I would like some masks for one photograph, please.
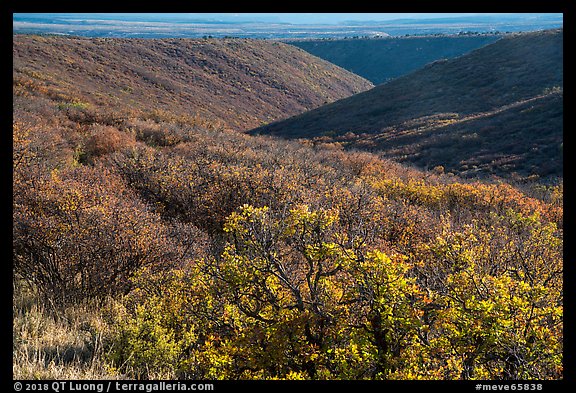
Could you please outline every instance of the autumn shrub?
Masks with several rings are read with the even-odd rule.
[[[189,130],[183,126],[176,126],[175,124],[166,122],[156,122],[150,119],[146,120],[132,119],[125,125],[135,133],[136,139],[142,141],[150,146],[159,147],[174,146],[178,144],[189,140]]]
[[[226,375],[213,356],[213,340],[220,340],[229,330],[227,325],[229,321],[223,311],[224,304],[213,295],[211,282],[202,271],[202,260],[183,268],[166,271],[155,271],[148,269],[142,269],[133,277],[134,289],[122,300],[127,306],[127,314],[119,315],[116,321],[114,338],[108,358],[120,372],[141,379],[206,378],[215,379]]]
[[[129,276],[140,267],[150,265],[158,268],[174,263],[176,249],[165,235],[166,229],[157,217],[149,211],[147,207],[131,196],[131,191],[123,187],[116,177],[101,168],[79,168],[74,170],[54,171],[31,182],[28,188],[23,185],[15,196],[14,204],[13,229],[14,268],[17,273],[48,295],[57,299],[74,299],[112,294],[128,290]]]
[[[82,102],[78,100],[72,100],[74,101],[67,102],[63,102],[59,103],[57,107],[61,110],[70,109],[75,109],[84,110],[88,108],[88,104],[84,102]]]
[[[433,308],[426,317],[430,327],[427,337],[431,350],[444,360],[443,372],[447,378],[524,379],[557,378],[562,372],[562,293],[561,278],[562,270],[561,241],[555,224],[543,222],[537,214],[526,217],[509,209],[504,215],[493,214],[485,221],[475,221],[458,231],[445,221],[437,239],[421,246],[424,252],[416,255],[420,283],[431,291]]]
[[[136,280],[135,288],[129,296],[132,312],[131,317],[119,324],[113,359],[115,363],[133,371],[140,377],[150,377],[152,370],[164,370],[170,374],[198,378],[384,378],[402,369],[409,360],[407,355],[416,338],[418,312],[413,305],[419,295],[413,279],[404,275],[409,268],[400,256],[391,257],[376,251],[367,253],[363,258],[329,241],[335,234],[330,230],[337,216],[327,211],[309,211],[305,205],[292,209],[284,221],[279,221],[269,209],[244,206],[238,213],[230,215],[225,230],[231,235],[229,244],[221,256],[210,261],[200,261],[184,270],[152,274],[144,271]],[[333,234],[323,236],[321,229]],[[390,319],[391,313],[399,319]]]
[[[100,156],[114,152],[134,144],[134,139],[132,135],[121,131],[116,128],[111,126],[93,125],[90,130],[90,136],[87,140],[84,147],[83,156],[81,161],[92,162]]]
[[[175,379],[180,353],[187,344],[187,338],[178,339],[175,335],[174,329],[170,329],[163,321],[166,317],[165,310],[162,306],[162,301],[157,297],[147,299],[145,304],[139,306],[129,318],[117,321],[115,328],[118,332],[112,345],[113,351],[109,356],[111,362],[124,373],[129,373],[134,379]]]
[[[562,376],[562,228],[550,218],[548,205],[503,186],[462,184],[436,177],[410,181],[414,173],[364,156],[334,162],[330,159],[347,153],[288,145],[281,150],[269,140],[252,141],[220,133],[221,146],[211,144],[209,134],[198,131],[189,140],[172,146],[149,146],[139,143],[101,156],[91,167],[76,167],[44,174],[29,149],[28,134],[18,132],[15,205],[15,271],[52,295],[65,293],[71,298],[110,293],[120,297],[128,313],[118,316],[108,359],[118,372],[135,378],[248,379],[550,379]]]
[[[13,172],[16,177],[25,176],[31,176],[28,172],[32,172],[41,167],[47,171],[56,168],[67,167],[76,163],[75,156],[75,150],[76,144],[80,144],[81,138],[76,133],[65,127],[34,125],[34,121],[26,121],[13,123]]]

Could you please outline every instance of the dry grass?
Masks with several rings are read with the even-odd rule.
[[[110,310],[110,306],[101,308],[87,302],[83,304],[63,307],[59,308],[50,303],[44,304],[36,294],[21,286],[15,286],[13,298],[13,379],[84,379],[89,380],[119,378],[111,367],[107,366],[105,344],[111,333],[111,327],[105,311]]]

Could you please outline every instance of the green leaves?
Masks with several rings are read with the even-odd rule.
[[[227,218],[224,228],[228,241],[219,257],[193,264],[188,271],[178,270],[168,275],[144,271],[136,279],[132,299],[136,301],[131,318],[120,324],[115,362],[122,362],[145,375],[144,366],[160,360],[168,373],[206,378],[407,379],[533,379],[562,375],[562,311],[559,287],[525,279],[544,267],[508,256],[508,270],[493,269],[488,262],[495,256],[504,257],[490,248],[503,244],[510,248],[518,246],[517,236],[526,237],[536,247],[550,248],[535,241],[547,233],[553,237],[553,228],[539,223],[538,217],[525,218],[514,214],[493,217],[492,230],[486,231],[483,223],[476,221],[457,232],[447,224],[438,236],[410,256],[374,249],[349,249],[341,242],[340,211],[314,210],[304,204],[277,212],[271,208],[245,205]],[[503,226],[509,219],[522,226]],[[415,258],[425,258],[426,264],[414,263]],[[494,243],[494,236],[504,237],[501,243]],[[519,274],[515,267],[525,269],[526,274]]]

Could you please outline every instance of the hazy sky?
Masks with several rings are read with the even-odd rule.
[[[357,21],[368,20],[389,20],[400,19],[448,17],[474,15],[478,14],[448,13],[241,13],[235,14],[231,13],[225,14],[205,14],[197,13],[189,15],[195,18],[208,18],[232,20],[252,19],[290,23],[335,23],[353,20]]]
[[[511,14],[463,13],[235,13],[205,14],[199,13],[188,14],[191,18],[212,19],[230,21],[252,20],[270,22],[293,23],[293,24],[322,23],[330,24],[348,21],[385,21],[399,19],[419,19],[442,18],[483,15],[497,15],[502,16]]]
[[[332,24],[347,21],[385,21],[397,19],[419,19],[442,18],[485,15],[502,16],[522,15],[528,17],[535,14],[503,14],[471,13],[181,13],[177,14],[173,13],[148,14],[138,13],[105,13],[91,13],[65,14],[61,13],[29,14],[17,13],[13,16],[18,19],[22,17],[32,17],[42,19],[66,19],[70,20],[76,18],[96,20],[101,19],[109,20],[113,19],[120,20],[160,21],[177,20],[181,22],[207,20],[229,22],[245,22],[250,21],[276,23],[311,24]]]

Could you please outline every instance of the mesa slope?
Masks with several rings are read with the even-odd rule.
[[[415,72],[373,89],[295,117],[253,130],[254,134],[269,134],[292,138],[319,138],[325,141],[338,141],[347,146],[382,152],[384,156],[424,167],[443,166],[449,170],[466,175],[485,176],[493,174],[508,177],[515,172],[522,176],[537,175],[542,177],[562,175],[563,31],[559,30],[510,35],[494,43],[454,59],[434,62]]]
[[[43,94],[66,105],[89,106],[112,110],[123,108],[141,112],[160,111],[198,116],[211,122],[221,122],[225,126],[241,130],[250,129],[273,120],[282,119],[371,88],[372,84],[364,79],[290,45],[275,42],[240,39],[210,40],[194,39],[112,39],[14,35],[13,39],[14,83],[34,94]]]
[[[290,44],[305,50],[313,55],[326,60],[365,78],[377,85],[414,71],[428,63],[439,59],[450,58],[462,55],[470,51],[491,43],[499,39],[500,35],[464,35],[462,36],[438,36],[392,37],[380,39],[309,40],[286,41]]]

